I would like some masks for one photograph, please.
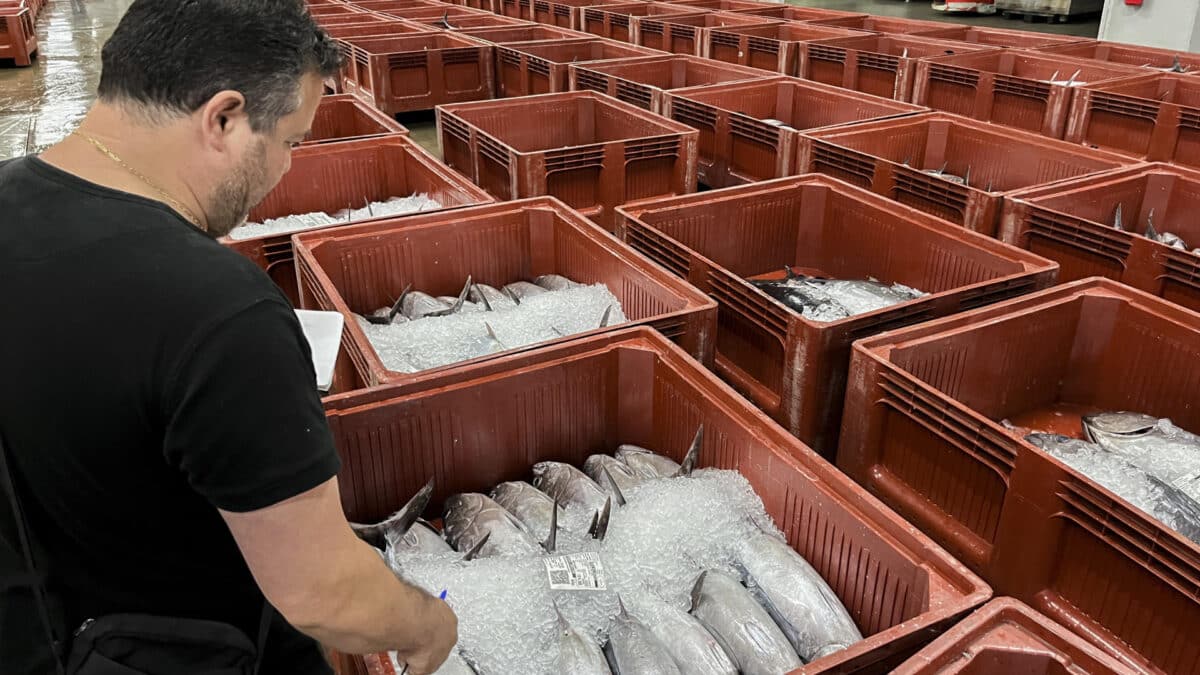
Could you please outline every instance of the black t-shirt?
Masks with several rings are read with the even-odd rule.
[[[339,463],[316,389],[309,348],[289,303],[263,272],[157,202],[97,186],[32,157],[0,163],[0,426],[32,533],[45,550],[50,592],[63,599],[69,626],[106,613],[132,612],[211,619],[235,624],[255,641],[263,598],[217,508],[240,513],[265,507],[315,487],[338,473]],[[271,627],[263,673],[326,672],[316,644],[279,620]]]

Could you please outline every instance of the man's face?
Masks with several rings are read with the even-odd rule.
[[[251,209],[263,200],[290,168],[292,148],[307,136],[323,91],[323,84],[318,76],[310,74],[302,78],[300,87],[301,101],[297,111],[281,118],[273,128],[260,133],[247,129],[239,138],[240,157],[233,157],[235,164],[216,186],[206,207],[208,233],[215,237],[225,236],[234,228],[244,223]]]

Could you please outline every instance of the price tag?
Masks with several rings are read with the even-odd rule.
[[[543,558],[551,590],[607,590],[603,565],[598,554],[593,551]]]

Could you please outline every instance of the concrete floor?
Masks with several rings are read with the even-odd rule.
[[[0,160],[40,151],[61,139],[75,127],[93,101],[100,72],[99,51],[132,0],[50,0],[38,23],[40,50],[34,65],[28,68],[14,68],[0,62]],[[830,8],[874,14],[966,23],[984,26],[1014,28],[1092,37],[1097,34],[1099,18],[1065,24],[1024,23],[999,17],[949,16],[932,10],[928,0],[790,0],[791,4]],[[414,139],[438,153],[431,112],[400,120],[412,131]]]

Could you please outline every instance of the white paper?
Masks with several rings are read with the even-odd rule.
[[[316,372],[316,385],[319,390],[328,391],[331,386],[345,318],[338,312],[303,310],[296,309],[295,312],[310,346],[314,368]]]
[[[548,577],[551,590],[607,590],[603,566],[598,554],[594,552],[582,552],[571,554],[544,558],[543,561]]]

